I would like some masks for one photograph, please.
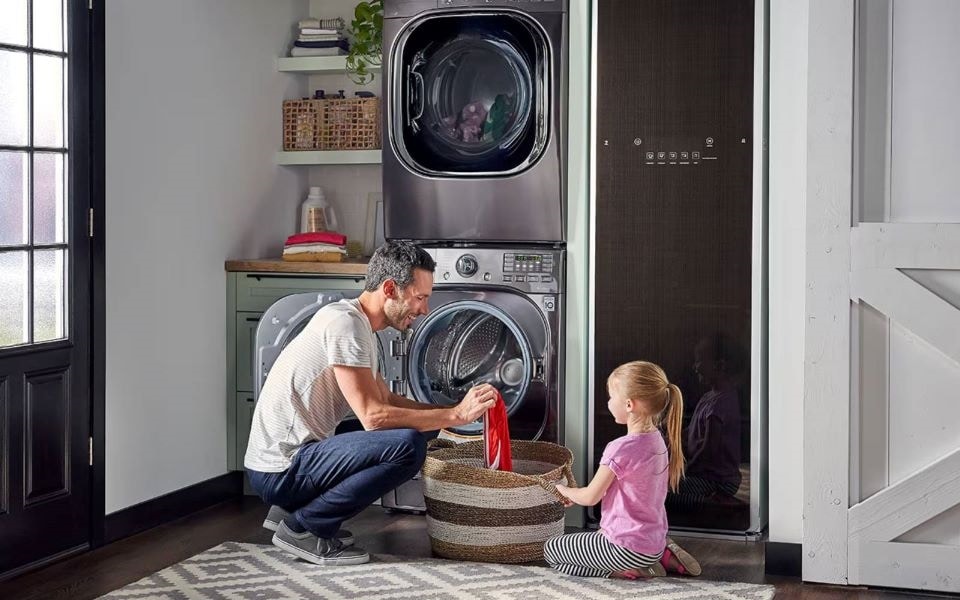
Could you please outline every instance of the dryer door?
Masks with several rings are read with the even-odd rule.
[[[309,321],[323,306],[343,299],[354,298],[360,294],[360,290],[327,290],[329,291],[294,294],[282,298],[269,307],[262,316],[256,332],[254,367],[255,378],[254,385],[255,396],[258,396],[269,372],[280,353],[306,326]],[[378,369],[381,374],[389,370],[382,336],[377,336],[378,348]]]
[[[543,380],[543,361],[547,346],[547,326],[538,308],[526,297],[511,292],[467,291],[437,291],[431,300],[435,307],[424,319],[416,324],[408,345],[408,382],[411,395],[418,401],[443,406],[451,406],[461,401],[472,386],[482,383],[490,383],[499,389],[506,405],[512,437],[522,439],[538,439],[543,432],[547,418],[546,387]],[[452,430],[462,434],[478,434],[482,432],[482,420]]]
[[[509,11],[471,12],[446,11],[411,21],[398,37],[391,60],[393,65],[391,139],[399,157],[411,171],[435,177],[493,176],[517,173],[534,164],[543,153],[548,137],[549,115],[548,79],[550,47],[542,28],[526,14]]]

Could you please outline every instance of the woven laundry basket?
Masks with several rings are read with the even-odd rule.
[[[564,533],[564,508],[554,487],[555,483],[576,484],[571,468],[573,456],[567,448],[547,442],[510,441],[514,472],[485,469],[483,465],[483,441],[456,444],[443,440],[433,440],[422,470],[428,531],[433,551],[440,556],[453,559],[505,563],[517,563],[543,560],[543,544],[547,539]]]

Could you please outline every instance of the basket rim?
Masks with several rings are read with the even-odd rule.
[[[515,460],[532,460],[521,455],[538,448],[563,457],[563,462],[558,463],[548,457],[540,461],[556,465],[553,469],[539,475],[529,475],[508,471],[493,470],[450,462],[451,459],[460,458],[475,459],[482,456],[483,440],[478,440],[441,448],[428,452],[424,465],[424,477],[430,477],[428,471],[443,469],[445,473],[462,479],[466,482],[475,483],[495,476],[501,484],[512,483],[507,487],[523,487],[531,485],[542,486],[543,480],[559,480],[563,474],[564,468],[572,468],[573,454],[571,450],[558,444],[542,441],[511,440],[511,452]]]

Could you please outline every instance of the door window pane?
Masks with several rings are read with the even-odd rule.
[[[27,243],[27,202],[28,190],[27,154],[23,152],[12,152],[0,151],[0,246],[22,245]]]
[[[66,208],[64,191],[66,182],[64,163],[64,154],[38,153],[34,155],[33,186],[33,232],[35,244],[64,243]]]
[[[66,300],[65,269],[66,252],[62,250],[44,250],[34,252],[34,342],[41,342],[63,338],[65,329],[65,304]]]
[[[64,135],[65,83],[64,79],[65,58],[39,55],[34,55],[33,89],[34,123],[34,138],[33,145],[47,147],[64,147]]]
[[[13,145],[22,146],[28,144],[27,133],[28,117],[27,108],[28,104],[27,53],[0,50],[0,114],[0,145]]]
[[[541,91],[547,85],[546,74],[548,46],[544,36],[524,19],[499,15],[436,17],[417,25],[403,44],[398,65],[406,75],[395,79],[398,117],[394,125],[400,135],[401,155],[409,167],[428,173],[510,173],[535,160],[542,149],[545,132],[537,127],[545,107]]]
[[[23,251],[15,252],[0,252],[0,304],[3,308],[0,312],[0,347],[11,346],[26,343],[28,330],[27,319],[27,252]]]
[[[0,43],[19,45],[27,45],[27,0],[0,0]]]
[[[33,47],[46,50],[64,51],[64,31],[65,9],[63,0],[33,0]]]
[[[25,47],[21,49],[0,49],[0,147],[5,147],[0,153],[0,348],[63,339],[67,333],[69,230],[68,226],[69,200],[67,138],[67,57],[50,54],[63,52],[66,48],[66,0],[0,0],[0,43]]]

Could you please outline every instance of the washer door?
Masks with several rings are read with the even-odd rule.
[[[399,36],[394,51],[392,123],[391,138],[402,161],[413,171],[430,176],[484,176],[512,174],[524,170],[538,160],[546,145],[549,109],[548,100],[549,44],[540,26],[522,12],[492,12],[438,13],[410,22]]]
[[[416,326],[408,346],[408,380],[411,395],[418,401],[443,406],[451,406],[461,401],[472,386],[488,382],[499,390],[505,403],[513,436],[534,439],[539,436],[546,418],[543,378],[543,358],[547,336],[545,322],[534,304],[522,296],[501,292],[476,294],[460,294],[435,309]],[[462,434],[478,434],[482,432],[482,419],[452,430]],[[444,291],[434,294],[438,299],[444,297]]]
[[[257,328],[256,335],[254,366],[255,379],[254,392],[257,397],[269,372],[280,353],[306,326],[310,320],[323,306],[345,299],[355,298],[360,295],[360,290],[344,290],[295,294],[282,298],[269,307],[264,313]],[[383,373],[387,367],[382,337],[377,336],[378,372]]]

